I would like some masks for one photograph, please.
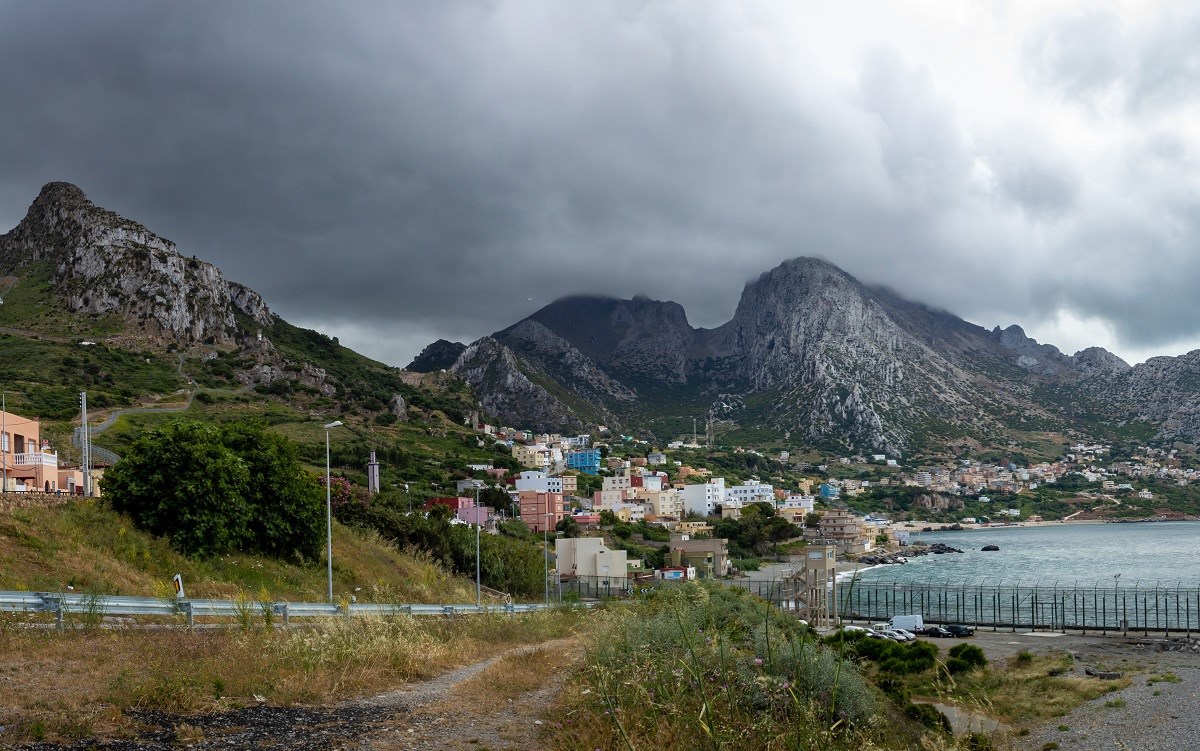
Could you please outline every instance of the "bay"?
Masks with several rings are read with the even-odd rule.
[[[1116,582],[1121,587],[1165,585],[1200,586],[1200,522],[1155,522],[1115,524],[1053,524],[1041,526],[997,527],[951,532],[914,533],[911,537],[914,542],[941,543],[964,550],[962,554],[929,555],[911,558],[907,564],[882,566],[862,571],[861,581],[924,584],[1012,585],[1019,581],[1022,586],[1061,584],[1112,587]],[[982,546],[996,544],[1001,550],[982,553]]]

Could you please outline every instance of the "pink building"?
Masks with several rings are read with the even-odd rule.
[[[534,532],[541,532],[548,529],[552,531],[567,514],[563,493],[553,493],[530,490],[523,490],[518,493],[521,519]]]

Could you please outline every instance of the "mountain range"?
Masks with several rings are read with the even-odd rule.
[[[580,430],[600,424],[661,439],[690,434],[710,418],[722,434],[745,443],[770,442],[903,453],[966,442],[1011,448],[1047,432],[1117,440],[1194,442],[1200,434],[1200,351],[1132,366],[1099,347],[1068,355],[1026,336],[1019,326],[989,330],[878,287],[866,286],[827,261],[805,257],[787,261],[747,284],[732,320],[714,329],[692,327],[681,305],[647,298],[566,297],[472,344],[435,341],[402,372],[351,351],[326,335],[292,326],[270,311],[262,296],[134,221],[95,205],[77,186],[56,181],[43,188],[18,226],[0,238],[0,337],[8,337],[0,375],[19,386],[44,417],[66,418],[72,411],[77,389],[89,387],[114,406],[134,401],[139,389],[164,392],[195,382],[287,398],[295,407],[379,420],[403,419],[412,403],[459,417],[479,406],[497,422],[543,430]],[[455,374],[474,391],[422,391],[420,373],[445,370]],[[78,344],[98,342],[80,361]]]
[[[747,283],[732,320],[714,329],[694,328],[679,303],[644,298],[568,297],[556,301],[515,324],[467,345],[443,340],[430,344],[407,368],[414,371],[449,370],[469,382],[485,409],[505,423],[547,430],[572,430],[596,423],[650,431],[658,438],[691,434],[694,421],[713,420],[739,438],[779,439],[809,445],[900,453],[972,440],[986,446],[1012,447],[1040,432],[1076,433],[1083,438],[1194,442],[1200,433],[1200,350],[1178,357],[1159,357],[1134,367],[1098,346],[1069,355],[1029,338],[1018,325],[990,330],[905,298],[886,288],[867,286],[828,261],[796,257]]]

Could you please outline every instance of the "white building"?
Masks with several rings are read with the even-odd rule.
[[[715,514],[717,506],[725,503],[725,478],[712,478],[708,481],[701,484],[686,485],[680,491],[684,504],[685,513],[691,513],[706,516]]]
[[[537,471],[523,471],[515,482],[516,491],[528,490],[546,493],[563,493],[563,482],[561,477],[550,477],[545,472]]]
[[[626,586],[628,577],[628,564],[626,551],[609,549],[602,538],[586,537],[588,538],[559,539],[555,542],[557,566],[558,573],[586,578],[588,582],[610,587],[615,590]]]
[[[744,484],[730,487],[725,490],[725,503],[738,506],[759,502],[773,504],[774,500],[773,486],[755,480],[751,480]]]

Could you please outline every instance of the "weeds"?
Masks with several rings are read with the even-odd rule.
[[[256,693],[276,704],[329,701],[391,689],[517,645],[533,644],[568,635],[583,618],[577,610],[561,610],[516,616],[496,614],[447,620],[362,616],[316,620],[292,629],[140,630],[53,631],[18,628],[0,629],[0,674],[21,675],[21,681],[0,681],[0,707],[4,707],[5,742],[73,737],[84,718],[100,731],[119,733],[131,720],[121,711],[133,708],[185,713],[202,712],[250,703]]]

